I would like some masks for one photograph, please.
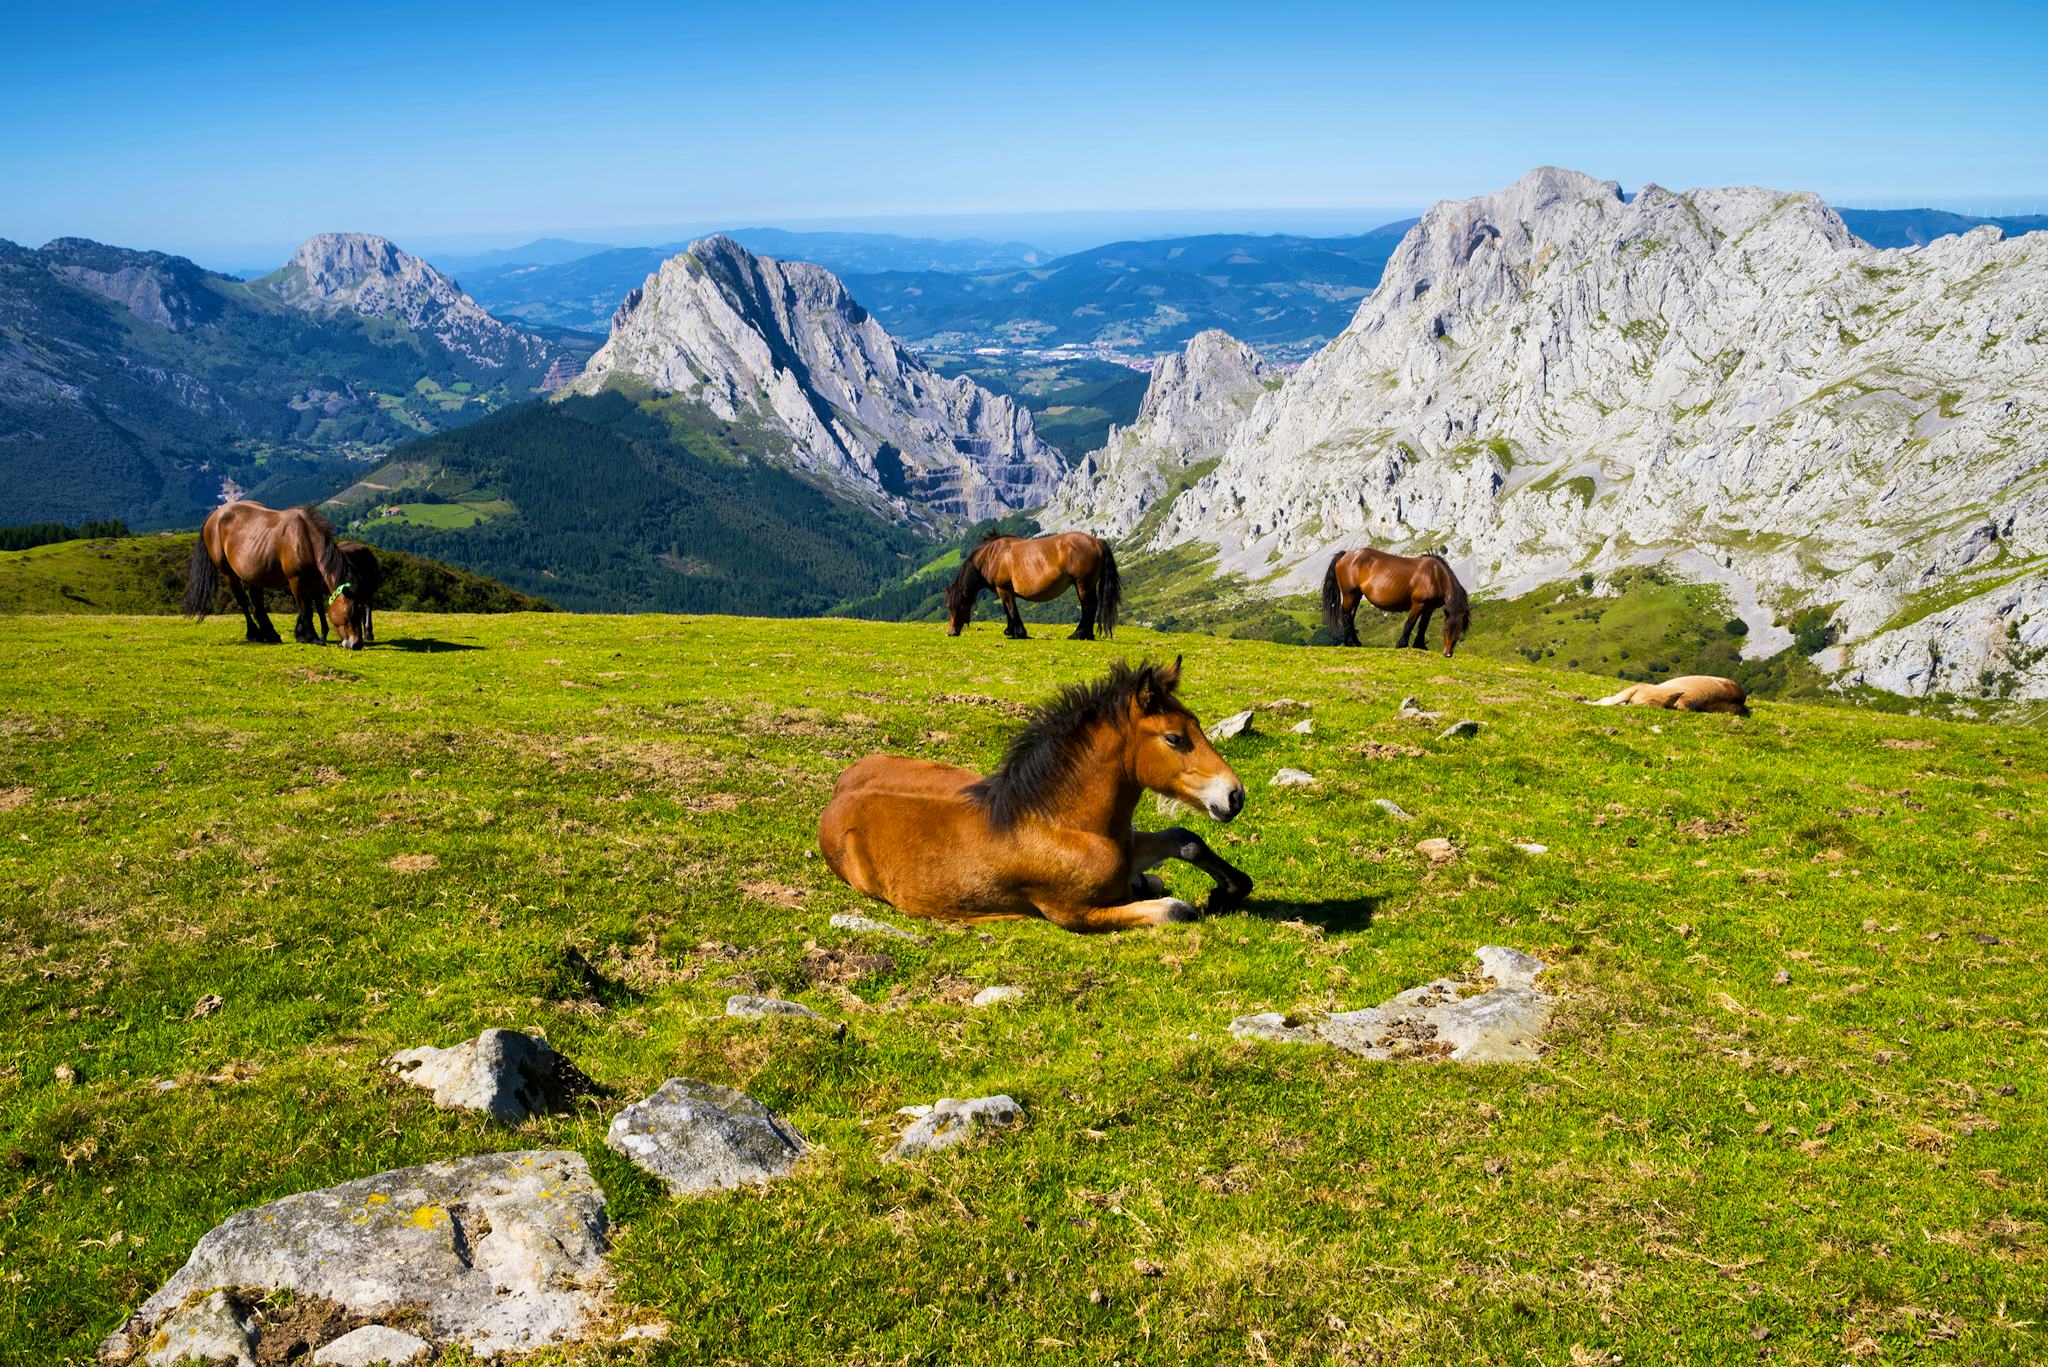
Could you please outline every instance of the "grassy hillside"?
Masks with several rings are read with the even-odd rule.
[[[180,613],[194,534],[163,534],[154,536],[61,542],[17,552],[0,552],[0,614],[105,613],[168,615]],[[379,547],[378,555],[386,578],[379,594],[379,605],[399,611],[479,613],[547,611],[549,603],[509,589],[490,580],[416,556]],[[213,610],[232,614],[238,611],[225,587],[217,596]],[[267,597],[273,614],[284,611],[282,593]]]
[[[227,1213],[264,1200],[401,1165],[504,1148],[566,1146],[586,1153],[611,1199],[620,1298],[674,1325],[668,1345],[543,1356],[542,1362],[1289,1362],[2040,1361],[2048,1303],[2042,887],[2048,736],[1768,702],[1750,720],[1577,706],[1610,681],[1518,660],[1322,650],[1131,631],[1112,646],[865,623],[533,616],[415,619],[389,613],[383,629],[451,647],[434,653],[239,648],[229,624],[104,617],[8,619],[0,681],[0,1360],[77,1361]],[[928,944],[856,941],[826,919],[864,905],[810,854],[816,817],[840,768],[874,748],[987,766],[1022,708],[1119,655],[1187,652],[1187,701],[1207,718],[1284,696],[1300,703],[1223,747],[1251,793],[1236,824],[1190,821],[1259,883],[1243,914],[1117,938],[1081,939],[1037,923],[930,929]],[[1537,1066],[1386,1065],[1228,1037],[1239,1013],[1359,1007],[1452,969],[1488,942],[1538,953],[1562,1002],[1549,1053]],[[609,1115],[677,1073],[740,1086],[786,1116],[816,1147],[797,1174],[763,1191],[676,1202],[602,1146]],[[392,1049],[464,1038],[491,1024],[543,1031],[601,1086],[572,1111],[505,1131],[442,1111],[379,1070]],[[905,1104],[997,1092],[1029,1108],[1022,1135],[905,1166],[881,1162]],[[766,989],[809,1003],[826,1021],[724,1019],[726,994]],[[1404,694],[1484,726],[1468,743],[1394,717]],[[1024,1002],[976,1011],[963,998],[990,983],[1028,987]],[[1317,775],[1309,788],[1267,786],[1282,764]],[[1447,863],[1416,851],[1425,836],[1455,843]]]
[[[596,396],[519,405],[470,426],[402,446],[390,462],[336,499],[336,520],[376,541],[469,568],[576,610],[716,610],[778,615],[814,613],[876,589],[926,557],[926,541],[764,459],[768,435],[682,402],[621,385]]]

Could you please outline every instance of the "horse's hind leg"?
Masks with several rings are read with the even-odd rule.
[[[253,614],[258,630],[257,640],[262,643],[277,644],[281,643],[282,639],[268,613],[263,590],[259,587],[251,585],[248,590],[253,606]]]
[[[1069,639],[1094,640],[1097,616],[1097,600],[1093,585],[1076,580],[1075,588],[1080,602],[1081,613],[1080,622]]]
[[[1209,914],[1221,914],[1235,909],[1248,898],[1254,883],[1242,870],[1222,859],[1201,838],[1185,828],[1174,827],[1157,832],[1135,834],[1132,849],[1135,866],[1141,873],[1172,857],[1186,861],[1210,876],[1215,882],[1206,905]]]
[[[1017,606],[1016,595],[1012,589],[1006,587],[997,589],[1007,620],[1005,636],[1017,639],[1026,639],[1027,633]]]
[[[1434,611],[1434,604],[1425,604],[1422,608],[1411,645],[1418,649],[1428,649],[1426,642],[1431,617]]]
[[[1344,623],[1344,633],[1340,645],[1355,647],[1362,645],[1356,630],[1356,615],[1360,605],[1362,594],[1357,590],[1351,590],[1344,593],[1340,605]]]
[[[1189,903],[1170,897],[1161,897],[1106,907],[1040,907],[1046,919],[1065,929],[1079,933],[1097,933],[1154,927],[1174,922],[1197,920],[1197,913]]]
[[[225,576],[231,592],[245,619],[245,643],[268,643],[252,609],[250,597],[251,591],[247,589],[239,578],[230,573]]]

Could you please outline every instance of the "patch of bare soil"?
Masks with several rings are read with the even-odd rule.
[[[808,895],[806,890],[771,880],[742,881],[738,886],[742,893],[752,899],[788,909],[798,909],[803,906]]]
[[[798,971],[813,985],[851,985],[871,976],[893,972],[897,966],[896,960],[888,954],[867,952],[836,947],[822,948],[814,944],[807,944],[797,964]]]
[[[16,786],[0,790],[0,811],[9,811],[18,809],[27,803],[33,795],[35,790],[29,787]]]
[[[1371,760],[1418,757],[1428,753],[1420,748],[1404,744],[1368,741],[1352,748],[1351,753],[1360,758]]]
[[[1726,813],[1711,819],[1701,818],[1681,823],[1677,828],[1680,833],[1703,839],[1744,833],[1748,829],[1746,819],[1735,813]]]
[[[1878,741],[1879,746],[1892,749],[1912,751],[1923,751],[1935,748],[1935,743],[1930,740],[1885,738]]]
[[[385,867],[395,872],[407,874],[423,873],[438,867],[438,858],[431,854],[403,854],[385,861]]]

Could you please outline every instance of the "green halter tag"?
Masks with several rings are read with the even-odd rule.
[[[332,591],[326,601],[325,607],[331,608],[335,600],[344,592],[352,588],[352,582],[343,582]]]

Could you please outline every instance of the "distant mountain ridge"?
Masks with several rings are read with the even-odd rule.
[[[139,529],[193,523],[224,496],[239,491],[287,502],[320,497],[349,481],[342,471],[350,458],[372,456],[395,440],[467,420],[532,392],[565,346],[496,321],[431,268],[378,237],[325,234],[306,243],[284,268],[248,282],[202,269],[184,258],[65,238],[34,250],[0,241],[0,522],[118,517]]]
[[[1941,237],[1961,234],[1983,226],[1997,227],[2008,237],[2048,230],[2048,215],[1974,216],[1933,209],[1917,208],[1896,210],[1840,209],[1837,213],[1855,236],[1870,246],[1887,249],[1925,245]]]
[[[759,433],[758,447],[768,456],[897,521],[941,526],[998,516],[1045,502],[1067,467],[1057,451],[1037,437],[1029,411],[1012,398],[991,393],[964,377],[946,378],[902,345],[850,296],[836,276],[819,266],[755,255],[728,237],[702,239],[666,261],[620,304],[608,340],[569,388],[590,395],[623,381],[652,388],[725,424],[741,424]]]

